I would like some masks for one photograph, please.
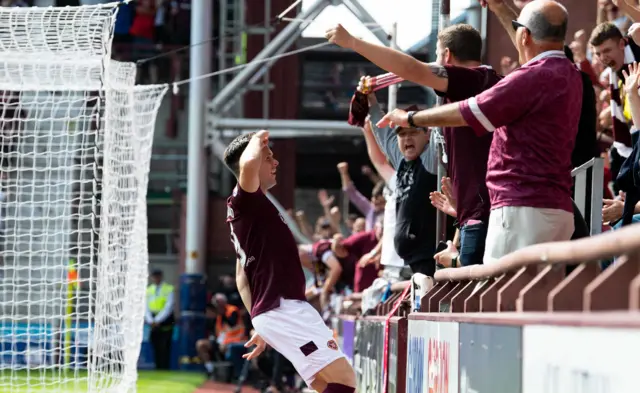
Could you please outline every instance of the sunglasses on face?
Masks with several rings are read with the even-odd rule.
[[[511,23],[514,30],[515,31],[522,27],[528,31],[530,31],[525,25],[521,23],[516,20],[512,20]]]

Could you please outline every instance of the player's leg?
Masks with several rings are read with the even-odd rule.
[[[320,393],[351,393],[355,392],[356,383],[354,370],[345,357],[343,357],[336,360],[317,373],[311,385],[313,389]]]
[[[355,373],[338,347],[333,337],[332,331],[326,326],[319,313],[308,302],[289,300],[282,300],[280,307],[255,317],[253,321],[254,329],[265,341],[269,345],[279,352],[290,361],[298,373],[306,382],[320,393],[326,392],[353,392],[355,388]]]

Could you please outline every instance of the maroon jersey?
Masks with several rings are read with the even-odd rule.
[[[454,193],[458,202],[457,207],[457,218],[461,226],[465,225],[469,220],[478,220],[487,222],[490,211],[490,200],[486,182],[487,168],[490,147],[493,139],[493,133],[487,133],[479,138],[471,127],[444,127],[445,146],[448,157],[448,173],[451,179]],[[487,67],[468,68],[446,65],[448,77],[448,88],[446,93],[435,92],[444,98],[447,103],[458,102],[479,94],[497,84],[503,78],[492,69]]]
[[[342,272],[338,282],[338,290],[342,289],[341,287],[345,286],[353,289],[354,281],[355,266],[357,262],[351,255],[344,258],[340,258],[336,257],[336,259],[342,267]],[[331,249],[331,240],[321,240],[313,244],[312,249],[312,256],[315,262],[325,265],[327,256],[331,255],[335,257]]]
[[[243,191],[238,184],[227,201],[227,222],[230,228],[231,240],[235,248],[237,257],[243,267],[249,282],[252,302],[251,318],[279,307],[280,298],[306,301],[305,292],[305,280],[295,240],[289,228],[277,209],[260,189],[252,193]]]
[[[370,264],[362,268],[358,263],[361,257],[368,253],[375,248],[379,241],[375,234],[375,230],[371,230],[369,231],[357,233],[352,235],[343,241],[343,246],[347,249],[350,258],[353,258],[356,266],[354,278],[354,292],[360,292],[369,287],[378,276],[379,268],[374,264]]]

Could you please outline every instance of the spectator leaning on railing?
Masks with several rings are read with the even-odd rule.
[[[438,34],[436,63],[424,63],[400,51],[370,43],[352,36],[340,25],[329,31],[329,40],[341,46],[354,50],[385,70],[393,73],[407,80],[432,88],[448,102],[457,102],[474,96],[495,85],[501,78],[495,71],[481,64],[482,40],[479,32],[468,24],[456,24],[445,29]],[[493,134],[487,133],[478,137],[470,127],[453,128],[444,127],[445,147],[448,158],[448,170],[453,186],[453,192],[457,201],[457,217],[461,230],[461,249],[460,262],[466,265],[482,263],[490,208],[489,196],[485,180],[488,156]]]
[[[490,263],[511,252],[532,244],[570,239],[574,230],[571,194],[571,154],[578,128],[582,97],[582,82],[580,73],[563,52],[568,20],[566,8],[554,1],[533,2],[525,6],[517,20],[512,21],[521,66],[489,90],[467,100],[412,114],[399,110],[388,113],[377,126],[458,127],[470,125],[479,136],[493,131],[494,137],[489,156],[487,179],[492,211],[490,215],[484,262]]]

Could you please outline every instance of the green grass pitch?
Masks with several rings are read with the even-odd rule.
[[[48,392],[83,393],[87,392],[86,383],[86,372],[80,372],[75,375],[71,372],[50,372],[43,374],[37,371],[13,371],[5,369],[0,371],[0,393],[43,393]],[[142,370],[138,372],[137,393],[192,393],[206,380],[205,376],[201,373],[154,371]]]

